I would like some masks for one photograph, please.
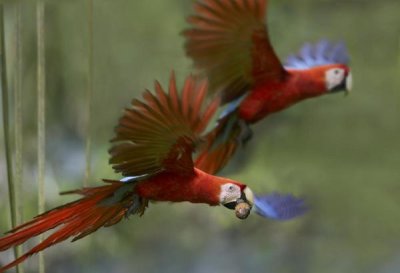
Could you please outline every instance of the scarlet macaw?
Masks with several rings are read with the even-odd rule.
[[[32,220],[15,228],[0,240],[0,252],[23,243],[33,237],[53,229],[59,227],[43,241],[22,256],[0,269],[0,273],[22,262],[30,256],[51,246],[73,236],[73,242],[95,232],[98,228],[112,226],[131,214],[143,215],[149,201],[158,201],[204,203],[213,206],[222,205],[235,210],[237,218],[243,219],[248,216],[252,207],[260,215],[268,218],[280,220],[290,219],[303,214],[306,210],[304,201],[289,195],[273,194],[256,197],[244,183],[209,174],[195,167],[192,158],[192,153],[203,141],[203,133],[219,104],[216,100],[206,106],[204,102],[208,84],[196,82],[193,77],[188,77],[185,82],[181,96],[178,95],[175,79],[172,73],[170,80],[168,93],[166,93],[159,83],[155,81],[155,95],[148,91],[143,92],[143,101],[132,99],[132,108],[126,109],[115,130],[116,136],[112,140],[113,146],[110,150],[110,162],[115,170],[125,176],[121,181],[104,180],[107,184],[102,186],[85,188],[63,193],[74,193],[82,195],[80,199],[48,211],[36,217]]]
[[[206,76],[209,80],[211,94],[217,94],[222,100],[222,104],[227,104],[226,110],[222,113],[214,130],[208,134],[208,145],[196,160],[196,165],[203,170],[212,173],[216,173],[227,163],[239,144],[248,141],[252,134],[248,125],[256,122],[273,113],[277,112],[305,99],[333,93],[343,90],[350,90],[352,81],[350,69],[347,65],[349,60],[345,46],[341,44],[331,44],[326,41],[322,41],[315,45],[308,44],[303,47],[299,54],[290,56],[283,66],[274,51],[269,39],[267,26],[265,23],[267,0],[199,0],[194,4],[195,14],[188,17],[191,28],[184,31],[186,54],[193,59],[195,67],[199,70],[199,74]]]

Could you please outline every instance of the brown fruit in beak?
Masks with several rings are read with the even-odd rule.
[[[251,209],[251,207],[248,203],[244,202],[239,202],[235,207],[235,211],[236,217],[238,217],[240,219],[246,219],[250,213]]]

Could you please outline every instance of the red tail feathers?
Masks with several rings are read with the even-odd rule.
[[[125,214],[130,213],[133,206],[138,208],[136,203],[138,200],[133,193],[134,184],[130,183],[123,183],[118,181],[104,180],[109,185],[91,188],[84,188],[76,191],[66,192],[66,194],[75,193],[85,196],[78,200],[56,208],[37,216],[32,220],[13,229],[4,237],[0,239],[0,252],[23,243],[29,239],[59,226],[62,226],[50,235],[43,241],[26,253],[12,262],[0,269],[0,273],[22,262],[30,256],[64,240],[74,236],[73,241],[83,238],[101,227],[105,227],[113,225],[119,222]],[[137,210],[134,212],[143,212],[144,206],[141,211]]]

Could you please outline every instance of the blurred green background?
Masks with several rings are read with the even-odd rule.
[[[179,204],[151,204],[143,218],[133,217],[111,228],[103,229],[88,237],[72,244],[65,242],[45,251],[47,272],[61,273],[66,272],[189,272],[200,273],[204,272],[237,273],[241,272],[304,273],[370,272],[379,273],[400,272],[400,121],[400,2],[396,0],[371,1],[367,0],[270,0],[268,21],[273,44],[282,58],[299,49],[304,42],[315,42],[322,38],[345,41],[350,51],[354,82],[354,91],[347,97],[337,94],[303,102],[283,112],[274,115],[254,126],[255,137],[236,157],[222,174],[244,182],[258,192],[284,191],[306,196],[312,208],[306,216],[290,222],[275,222],[252,216],[244,222],[236,219],[233,213],[221,207],[211,208],[205,205]],[[89,185],[100,185],[100,178],[119,178],[108,165],[107,151],[117,119],[133,97],[138,97],[145,87],[151,89],[155,78],[166,84],[171,69],[175,70],[180,84],[192,69],[191,62],[184,56],[181,30],[187,25],[184,19],[191,11],[191,0],[150,0],[144,1],[122,0],[93,0],[94,76],[92,131],[92,174]],[[47,146],[46,207],[51,208],[74,198],[57,195],[59,191],[73,189],[82,185],[85,165],[85,123],[88,64],[88,1],[46,1],[46,84]],[[34,1],[22,1],[23,91],[24,168],[23,191],[24,219],[28,220],[36,214],[36,127],[36,30]],[[6,29],[10,91],[12,96],[15,49],[15,2],[6,2]],[[3,138],[1,133],[0,158],[0,231],[10,229]],[[28,272],[37,272],[37,258],[32,258],[24,265]],[[0,264],[10,260],[12,251],[0,254]],[[25,249],[37,242],[32,240]]]

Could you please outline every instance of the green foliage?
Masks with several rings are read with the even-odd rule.
[[[9,90],[7,70],[7,61],[5,41],[5,27],[4,20],[6,12],[2,3],[0,6],[0,42],[1,52],[0,56],[1,60],[1,81],[3,129],[4,133],[5,158],[6,180],[7,180],[9,203],[11,219],[11,226],[15,227],[22,222],[22,209],[20,205],[21,197],[22,167],[22,130],[21,126],[14,126],[15,154],[15,160],[13,163],[12,152],[11,132],[9,106],[10,102],[9,97]],[[14,83],[14,115],[15,121],[20,121],[22,113],[21,105],[20,70],[18,65],[18,70],[15,74]],[[16,9],[16,37],[15,42],[16,51],[15,59],[19,66],[20,64],[20,29],[20,9]],[[17,257],[21,255],[21,247],[19,246],[14,248],[14,257]],[[22,266],[17,266],[17,273],[22,273],[23,269]],[[13,166],[15,161],[15,169]]]

